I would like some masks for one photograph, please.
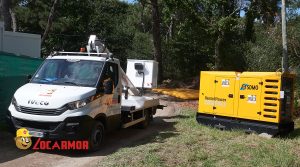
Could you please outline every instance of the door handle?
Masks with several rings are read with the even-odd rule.
[[[213,109],[214,110],[217,108],[214,106]]]
[[[240,95],[240,99],[244,99],[245,97],[245,95]]]
[[[261,115],[261,112],[257,112],[257,114]]]
[[[229,98],[233,98],[233,94],[229,94],[228,96]]]

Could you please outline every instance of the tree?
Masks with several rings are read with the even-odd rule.
[[[154,56],[155,60],[159,63],[158,68],[159,70],[158,74],[158,78],[159,82],[162,81],[163,77],[163,68],[162,63],[163,65],[162,58],[161,44],[160,27],[160,14],[158,5],[158,1],[156,0],[151,0],[152,10],[152,14],[153,28],[152,32],[153,36],[154,50]]]
[[[2,0],[1,3],[2,10],[0,11],[2,11],[2,15],[4,19],[4,27],[6,31],[11,31],[12,29],[12,20],[10,12],[11,8],[11,0]]]
[[[280,7],[275,3],[279,0],[268,0],[264,1],[254,0],[187,0],[183,1],[173,0],[138,0],[137,3],[130,4],[116,0],[78,0],[74,1],[60,0],[31,0],[19,0],[18,3],[12,1],[12,8],[15,13],[18,26],[16,30],[23,32],[43,34],[42,54],[43,58],[55,50],[75,51],[84,46],[90,34],[96,34],[108,47],[115,57],[119,58],[124,68],[127,58],[140,59],[155,59],[159,62],[160,80],[165,78],[178,79],[183,79],[198,76],[200,70],[269,70],[276,70],[280,65],[280,55],[278,49],[281,39],[279,31],[278,12]],[[299,13],[295,12],[299,9],[299,0],[290,0],[289,4],[288,35],[289,52],[291,56],[290,63],[296,68],[299,64]],[[245,17],[240,16],[241,11],[245,11]]]
[[[47,37],[51,27],[52,27],[53,19],[56,5],[57,5],[58,0],[54,0],[53,3],[52,7],[50,11],[47,24],[44,32],[42,38],[41,43],[42,45],[45,41],[46,37]]]
[[[213,18],[216,22],[217,24],[213,25],[213,28],[216,34],[217,38],[215,44],[215,69],[218,70],[243,70],[243,65],[237,66],[238,67],[233,67],[233,69],[228,68],[230,64],[223,63],[229,58],[227,53],[226,55],[225,47],[226,49],[230,48],[236,41],[236,36],[238,36],[238,30],[237,28],[239,17],[238,15],[241,8],[238,2],[239,1],[235,1],[228,0],[224,1],[218,1],[214,3],[216,3],[218,7],[215,11]],[[240,58],[237,60],[242,61],[242,59]],[[243,64],[242,62],[240,63]]]
[[[245,7],[246,12],[245,17],[245,39],[248,41],[253,41],[254,39],[254,23],[255,19],[259,17],[258,8],[258,4],[257,0],[250,0],[250,4],[248,9],[246,8]]]
[[[0,4],[1,8],[0,12],[1,14],[1,18],[3,18],[5,26],[5,30],[10,31],[16,32],[17,30],[17,24],[16,15],[14,9],[17,4],[18,4],[18,0],[1,0]]]

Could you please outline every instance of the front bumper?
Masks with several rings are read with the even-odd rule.
[[[11,121],[15,129],[24,128],[28,129],[30,131],[43,132],[43,138],[53,140],[59,140],[86,139],[89,135],[91,131],[94,120],[91,117],[87,116],[83,116],[71,117],[67,118],[62,122],[50,122],[32,121],[21,119],[16,118],[11,116]]]

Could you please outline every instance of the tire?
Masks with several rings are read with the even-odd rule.
[[[89,150],[92,151],[96,151],[100,149],[102,145],[104,139],[105,133],[105,129],[103,123],[99,121],[96,121],[93,126],[91,132],[91,133],[89,137]]]
[[[145,120],[138,124],[138,127],[143,129],[147,128],[150,122],[150,118],[151,120],[150,115],[151,115],[149,111],[145,111]]]
[[[153,121],[153,117],[156,113],[156,108],[151,110],[150,111],[151,115],[150,113],[150,121],[152,122]]]
[[[11,115],[9,111],[7,111],[7,113],[5,114],[7,114],[5,119],[7,127],[5,127],[8,132],[15,135],[17,130],[13,124],[11,117]]]

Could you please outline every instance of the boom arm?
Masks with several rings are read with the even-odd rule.
[[[90,53],[90,51],[93,51],[97,53],[95,54],[101,54],[99,55],[104,56],[106,52],[108,58],[111,54],[104,44],[95,36],[97,35],[91,35],[89,39],[88,45],[87,46],[87,50],[89,55],[94,53]],[[136,88],[135,87],[129,79],[126,74],[120,66],[121,76],[122,85],[130,89],[128,90],[130,94],[130,95],[134,96],[138,96],[140,95],[140,91]]]
[[[135,87],[129,79],[126,74],[123,70],[124,69],[120,68],[121,73],[121,77],[122,85],[129,88],[129,91],[130,95],[137,96],[141,95],[140,94],[140,91]]]

